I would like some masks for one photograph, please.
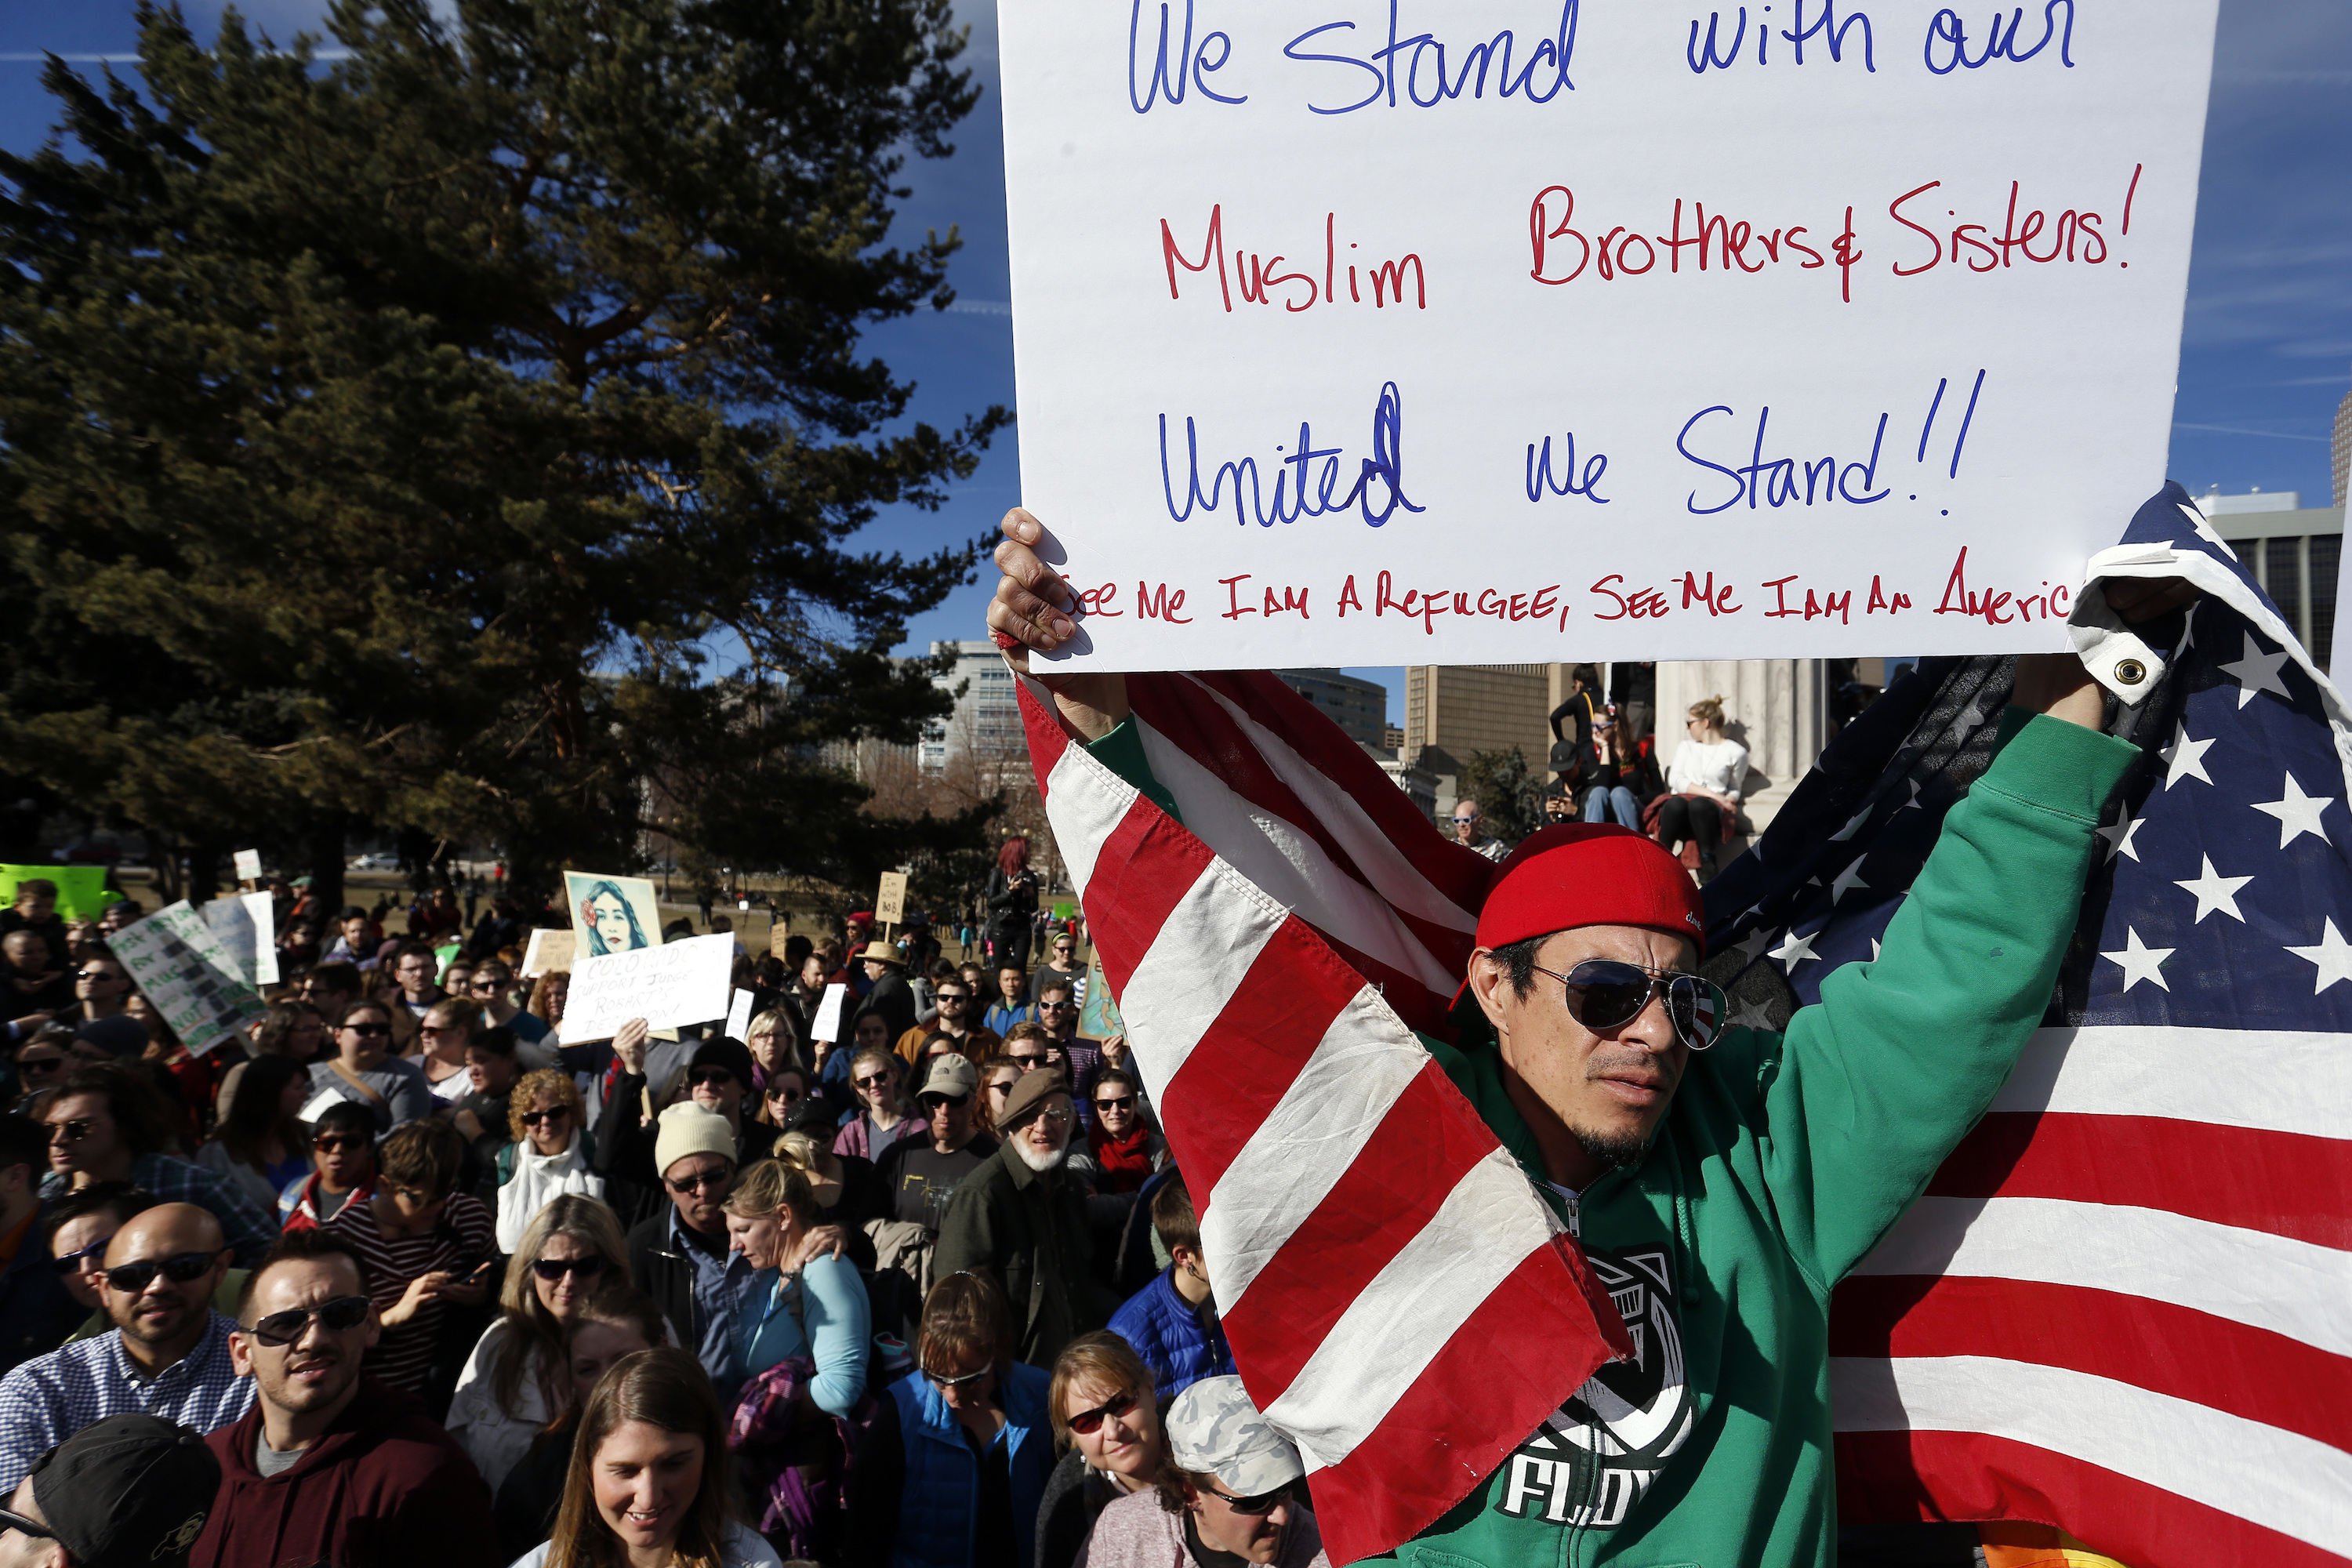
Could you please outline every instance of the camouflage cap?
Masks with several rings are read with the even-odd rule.
[[[1175,1465],[1187,1471],[1213,1476],[1233,1496],[1252,1497],[1272,1492],[1302,1478],[1305,1468],[1297,1450],[1257,1409],[1238,1376],[1229,1374],[1205,1378],[1188,1386],[1174,1400],[1163,1423]]]

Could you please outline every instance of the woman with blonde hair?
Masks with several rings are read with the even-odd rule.
[[[567,1406],[566,1334],[583,1304],[606,1287],[632,1283],[624,1233],[615,1214],[597,1198],[565,1194],[546,1204],[531,1220],[509,1263],[500,1299],[501,1316],[482,1334],[459,1377],[446,1425],[493,1491],[530,1448],[533,1435]]]
[[[1036,1568],[1069,1568],[1078,1560],[1101,1510],[1121,1497],[1148,1489],[1169,1456],[1151,1375],[1127,1341],[1113,1332],[1093,1331],[1073,1340],[1057,1357],[1050,1377],[1049,1407],[1055,1441],[1066,1450],[1048,1479],[1038,1514]]]
[[[499,1561],[511,1563],[550,1538],[558,1516],[583,1413],[604,1373],[625,1356],[668,1343],[668,1328],[660,1308],[642,1291],[625,1284],[606,1284],[577,1309],[565,1337],[565,1375],[570,1394],[561,1415],[533,1436],[529,1452],[516,1463],[496,1492],[494,1515],[499,1533]]]
[[[528,1073],[515,1084],[508,1102],[509,1129],[512,1139],[497,1155],[497,1235],[501,1252],[516,1253],[528,1226],[551,1199],[570,1193],[600,1199],[605,1195],[605,1179],[592,1169],[594,1148],[593,1133],[586,1127],[583,1100],[571,1076],[560,1069],[545,1068]]]
[[[746,1025],[744,1042],[754,1061],[760,1081],[756,1087],[762,1088],[780,1071],[800,1067],[796,1035],[790,1018],[782,1008],[770,1008],[752,1016]]]
[[[803,1357],[814,1364],[809,1397],[828,1415],[847,1416],[865,1391],[870,1326],[866,1291],[852,1261],[826,1248],[803,1258],[809,1235],[819,1222],[818,1208],[805,1173],[772,1159],[748,1165],[737,1177],[723,1205],[730,1247],[756,1271],[744,1287],[733,1320],[733,1380],[740,1386],[789,1358]]]
[[[1670,849],[1680,844],[1684,864],[1712,873],[1717,849],[1736,825],[1749,757],[1745,745],[1726,737],[1723,698],[1714,695],[1690,706],[1685,728],[1688,738],[1679,744],[1665,777],[1667,795],[1658,805],[1654,837]]]
[[[429,1006],[420,1024],[419,1037],[422,1048],[415,1059],[436,1100],[446,1106],[464,1097],[472,1089],[467,1068],[467,1051],[482,1031],[483,1008],[477,1003],[449,995]]]
[[[809,1183],[823,1224],[836,1226],[847,1232],[854,1262],[871,1267],[871,1243],[862,1230],[868,1221],[890,1217],[889,1193],[873,1162],[833,1152],[828,1137],[831,1117],[829,1109],[823,1101],[804,1101],[789,1114],[772,1145],[772,1156],[780,1163],[801,1173]],[[868,1255],[857,1256],[861,1243]]]
[[[603,1375],[583,1410],[553,1534],[548,1542],[519,1560],[512,1568],[782,1568],[781,1560],[761,1538],[738,1521],[730,1509],[726,1420],[709,1377],[695,1357],[679,1349],[659,1348],[627,1355]]]
[[[866,1438],[851,1479],[849,1512],[866,1530],[869,1559],[911,1568],[955,1568],[982,1562],[1032,1565],[1039,1506],[1055,1462],[1048,1413],[1049,1374],[1015,1360],[1014,1321],[1000,1289],[984,1271],[954,1272],[931,1287],[922,1311],[917,1370],[891,1384]],[[1000,1500],[1009,1487],[1009,1519]]]

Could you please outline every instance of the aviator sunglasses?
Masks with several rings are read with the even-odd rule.
[[[289,1310],[262,1316],[247,1331],[257,1343],[269,1348],[282,1348],[300,1339],[314,1317],[328,1332],[345,1332],[359,1326],[367,1317],[371,1302],[365,1296],[349,1296],[331,1300],[314,1308]]]
[[[1594,959],[1580,963],[1566,974],[1537,965],[1534,969],[1563,983],[1569,1012],[1586,1028],[1600,1034],[1629,1024],[1645,1009],[1653,996],[1664,996],[1666,1013],[1681,1042],[1693,1050],[1707,1049],[1719,1031],[1727,1005],[1720,990],[1709,981],[1687,973],[1654,970],[1622,961]]]

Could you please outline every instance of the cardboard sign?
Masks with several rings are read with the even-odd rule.
[[[1992,12],[1910,0],[1784,0],[1778,6],[1587,5],[1576,0],[1003,0],[1000,15],[1024,502],[1041,521],[1087,613],[1075,660],[1120,669],[2056,650],[2082,567],[2163,482],[2218,0],[2064,0]]]
[[[563,874],[577,954],[583,958],[661,946],[663,941],[656,893],[651,881],[637,878],[596,875],[566,870]]]
[[[230,954],[203,917],[184,900],[122,928],[110,939],[110,950],[190,1053],[200,1056],[266,1015],[266,1005],[244,979],[238,961]]]
[[[275,915],[272,897],[267,892],[248,892],[213,899],[203,909],[204,920],[235,965],[241,979],[249,986],[278,984],[280,977],[274,927]]]
[[[782,959],[787,956],[787,946],[790,939],[789,916],[782,920],[772,921],[768,933],[768,951],[771,955]]]
[[[20,882],[36,879],[47,880],[57,889],[56,914],[62,918],[100,919],[109,900],[106,868],[98,867],[37,866],[0,865],[0,903],[14,904]]]
[[[723,1018],[728,1012],[733,956],[733,937],[722,932],[655,947],[580,957],[575,964],[564,1010],[562,1035],[567,1045],[611,1038],[630,1018],[644,1018],[655,1029],[669,1029]]]
[[[250,882],[260,879],[262,873],[261,861],[258,850],[247,849],[233,852],[234,874],[238,880]]]
[[[905,872],[886,872],[881,876],[874,914],[877,922],[886,926],[904,923],[908,878]]]
[[[575,935],[570,931],[539,928],[532,931],[526,949],[521,973],[523,978],[535,978],[543,973],[571,971],[572,964]]]
[[[738,988],[733,990],[723,1031],[728,1037],[740,1041],[747,1040],[754,997],[753,993],[748,990]]]
[[[845,984],[835,983],[826,986],[810,1031],[813,1039],[837,1044],[842,1034],[848,987]]]

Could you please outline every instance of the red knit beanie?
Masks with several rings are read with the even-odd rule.
[[[1656,930],[1690,940],[1704,955],[1706,918],[1698,889],[1678,859],[1649,837],[1622,826],[1578,823],[1549,826],[1526,838],[1496,869],[1479,917],[1475,936],[1479,948],[1492,949],[1570,928],[1601,924],[1627,925]]]

